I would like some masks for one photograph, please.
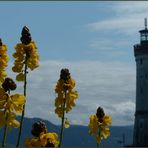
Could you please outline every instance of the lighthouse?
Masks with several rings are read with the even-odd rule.
[[[135,119],[134,127],[133,142],[133,146],[142,147],[148,147],[148,34],[147,23],[147,19],[145,19],[145,27],[144,29],[139,31],[140,35],[140,43],[135,45],[134,46],[134,53],[136,64],[136,102]]]

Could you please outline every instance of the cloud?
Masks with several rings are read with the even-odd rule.
[[[121,12],[124,16],[124,14],[126,15],[130,13],[131,14],[141,14],[141,13],[143,14],[144,12],[148,12],[147,7],[148,2],[146,1],[131,1],[131,2],[130,1],[126,2],[123,2],[117,3],[113,6],[113,10],[117,13],[119,13],[119,16]]]
[[[95,22],[91,24],[88,25],[94,30],[98,30],[96,31],[102,30],[106,31],[108,30],[112,30],[116,32],[114,33],[118,33],[119,32],[129,34],[135,32],[137,30],[136,27],[136,26],[140,26],[139,23],[141,19],[129,18],[130,17],[126,18],[113,18],[97,22]],[[133,29],[134,24],[135,26]]]
[[[114,31],[114,33],[121,33],[129,36],[130,35],[134,35],[137,30],[140,30],[143,26],[144,28],[144,18],[147,17],[148,11],[147,6],[148,2],[118,2],[120,3],[115,2],[117,3],[112,3],[112,5],[110,7],[112,13],[114,13],[114,16],[105,18],[104,20],[99,20],[95,22],[88,24],[88,27],[93,31],[100,31],[107,32],[110,30]]]
[[[101,58],[101,56],[106,58],[107,59],[114,58],[118,58],[122,56],[124,56],[124,57],[129,55],[129,50],[123,50],[123,48],[125,49],[129,49],[129,43],[127,39],[117,39],[118,43],[116,43],[115,39],[111,38],[109,39],[104,37],[100,38],[102,37],[99,38],[92,41],[91,40],[89,45],[92,50],[89,51],[90,54],[95,53],[99,55]]]
[[[76,81],[76,89],[79,94],[79,98],[76,102],[76,106],[67,116],[72,124],[78,124],[87,125],[89,121],[90,114],[95,114],[96,110],[98,106],[102,106],[105,110],[106,113],[112,116],[114,125],[128,124],[132,124],[134,122],[131,120],[127,120],[127,118],[133,118],[134,111],[135,97],[135,82],[136,78],[135,71],[135,66],[127,63],[113,62],[89,61],[65,62],[67,61],[56,61],[45,61],[41,62],[41,66],[37,69],[31,72],[29,71],[28,77],[27,90],[26,116],[31,117],[38,117],[49,120],[56,124],[60,124],[60,120],[58,118],[54,113],[54,103],[55,97],[54,88],[59,77],[60,71],[63,68],[69,68],[72,76]],[[23,92],[23,83],[17,83],[18,87],[17,92]],[[14,79],[15,75],[10,72],[10,74]],[[10,68],[7,70],[10,71]]]

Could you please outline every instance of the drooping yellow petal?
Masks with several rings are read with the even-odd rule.
[[[6,101],[4,100],[0,100],[0,109],[4,109],[5,107],[5,105]]]
[[[18,72],[22,72],[23,67],[23,63],[17,63],[19,64],[14,64],[16,65],[12,67],[12,71],[15,72],[20,73]]]
[[[12,119],[8,124],[8,126],[11,126],[15,128],[19,128],[20,127],[20,123],[15,119]]]
[[[0,88],[0,109],[4,109],[5,108],[5,104],[6,104],[8,98],[8,94],[5,92],[3,88]]]
[[[61,119],[63,115],[63,108],[61,107],[56,107],[55,112]]]
[[[0,46],[0,86],[4,81],[4,80],[7,75],[5,70],[8,64],[8,57],[7,50],[7,46],[3,44],[3,45]]]
[[[106,115],[103,117],[103,124],[106,126],[110,126],[112,122],[112,118],[110,116]]]
[[[6,122],[7,126],[10,127],[19,128],[20,124],[15,118],[16,118],[16,115],[15,114],[10,112],[8,115],[8,118]]]
[[[5,78],[7,75],[5,71],[6,70],[2,70],[1,72],[0,70],[0,83],[2,84],[4,82]]]
[[[14,54],[13,52],[13,57],[20,61],[23,61],[24,59],[23,51],[22,53],[20,52],[15,52]]]
[[[17,43],[19,44],[15,44],[17,45],[13,48],[15,48],[17,53],[24,53],[24,49],[25,45],[21,43]]]
[[[24,81],[25,79],[25,75],[23,73],[19,73],[16,77],[16,80],[19,81]]]
[[[98,125],[98,120],[96,115],[91,115],[90,117],[90,121],[88,127],[89,125],[90,130],[89,133],[93,135],[96,135],[98,131],[99,126]]]
[[[96,139],[98,144],[100,144],[102,139],[103,138],[99,135],[96,135]]]
[[[18,94],[13,94],[15,95],[11,95],[11,102],[12,100],[11,110],[13,110],[17,113],[21,113],[23,110],[23,105],[25,104],[26,100],[24,95]]]
[[[0,100],[6,100],[7,98],[6,97],[7,95],[4,89],[2,88],[0,88]]]
[[[69,120],[66,118],[64,125],[65,128],[69,128],[70,126]]]
[[[26,100],[24,95],[20,94],[13,94],[15,95],[11,95],[11,99],[13,103],[14,104],[18,105],[22,105],[25,104]]]
[[[103,137],[103,138],[107,139],[106,138],[110,136],[110,131],[108,127],[105,127],[101,129],[101,134]]]

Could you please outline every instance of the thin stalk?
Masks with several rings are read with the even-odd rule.
[[[19,131],[18,136],[16,147],[19,147],[20,140],[21,136],[23,123],[25,111],[25,105],[24,103],[23,108],[22,114],[21,118]],[[28,69],[27,64],[27,56],[26,54],[25,60],[24,64],[25,62],[24,76],[25,74],[24,83],[24,95],[26,98],[26,94],[27,82],[27,67]]]
[[[100,127],[98,132],[99,138],[101,136],[100,133],[101,132],[100,129],[101,131]],[[101,147],[100,146],[100,145],[97,141],[97,148]]]
[[[4,128],[4,132],[2,142],[2,148],[6,147],[5,146],[6,139],[7,135],[7,126],[8,114],[5,109],[6,115],[6,122]],[[10,90],[8,90],[8,94],[10,95]]]
[[[63,137],[64,125],[65,114],[65,110],[66,96],[66,90],[65,93],[65,97],[63,105],[63,113],[61,122],[61,126],[60,137],[59,148],[61,147]]]
[[[2,143],[2,148],[6,147],[5,146],[5,144],[7,133],[7,124],[6,122],[4,129],[4,131]],[[6,121],[7,123],[8,116],[7,112],[6,115]]]
[[[99,148],[99,145],[97,141],[97,148]]]

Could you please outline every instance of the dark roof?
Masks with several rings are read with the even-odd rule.
[[[146,33],[144,32],[148,33],[148,29],[147,28],[139,31],[141,33]]]

